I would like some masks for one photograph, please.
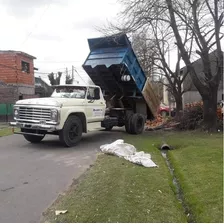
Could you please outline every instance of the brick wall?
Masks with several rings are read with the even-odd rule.
[[[0,53],[0,81],[2,81],[6,83],[16,83],[16,58],[16,54],[10,54]],[[14,67],[15,69],[13,69]]]
[[[0,82],[0,104],[7,103],[12,103],[10,104],[16,103],[14,102],[18,99],[17,88],[13,86],[9,85],[1,84]]]
[[[19,84],[34,85],[34,70],[33,59],[22,54],[18,53],[3,51],[4,52],[0,52],[0,81],[7,83]],[[22,71],[22,61],[29,63],[29,73],[25,72]]]
[[[20,83],[30,85],[34,85],[35,80],[34,76],[34,72],[33,59],[26,57],[22,55],[18,54],[16,59],[16,63],[18,70],[17,69],[18,79],[18,83]],[[21,62],[23,61],[29,63],[29,73],[21,71],[22,69],[22,67]]]
[[[0,104],[14,104],[19,98],[20,88],[16,88],[18,87],[10,84],[7,84],[0,82]],[[29,94],[22,94],[22,98],[25,99],[37,98],[40,97],[39,94],[34,94],[27,93]],[[25,88],[27,87],[22,87]]]

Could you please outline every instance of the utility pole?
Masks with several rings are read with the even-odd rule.
[[[66,80],[68,76],[68,68],[66,66],[66,73],[65,71],[66,76],[65,79],[65,83],[66,85]]]
[[[68,68],[66,66],[66,76],[68,76]]]
[[[72,64],[72,81],[74,81],[74,66]]]

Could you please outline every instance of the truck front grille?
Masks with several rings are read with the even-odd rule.
[[[51,119],[51,110],[46,108],[41,108],[25,107],[20,107],[19,110],[19,119],[24,120],[31,121],[29,122],[36,121],[43,121],[41,120],[50,121]]]

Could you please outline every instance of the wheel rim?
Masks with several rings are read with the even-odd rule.
[[[70,140],[74,140],[79,134],[79,126],[77,124],[73,124],[70,126],[69,133],[69,138]]]

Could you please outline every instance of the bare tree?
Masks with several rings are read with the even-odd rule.
[[[135,52],[146,75],[149,76],[155,76],[159,77],[159,82],[166,86],[168,90],[173,96],[176,102],[176,116],[179,117],[180,116],[180,112],[183,108],[182,101],[182,95],[187,90],[183,90],[182,87],[183,82],[186,77],[186,71],[184,74],[180,74],[180,64],[181,56],[182,55],[178,54],[178,59],[174,71],[170,68],[170,53],[171,49],[177,49],[177,45],[173,44],[175,39],[171,28],[165,15],[161,16],[161,15],[155,12],[160,11],[154,9],[148,10],[155,14],[152,19],[152,14],[147,13],[145,10],[148,4],[148,9],[149,8],[154,6],[147,3],[150,3],[146,1],[131,1],[133,4],[130,4],[124,0],[122,0],[126,5],[125,15],[129,15],[129,20],[123,24],[123,28],[112,24],[110,24],[108,28],[104,28],[103,30],[105,34],[108,34],[115,31],[120,32],[125,31],[131,33],[135,33],[132,36],[132,45]],[[191,52],[192,44],[192,37],[188,29],[183,31],[185,44],[189,46],[189,52]],[[157,5],[158,9],[164,5],[159,1],[153,1],[154,5],[155,4],[161,3],[161,6]],[[161,12],[164,12],[165,5],[161,10]],[[168,82],[164,82],[164,77]],[[138,4],[134,4],[133,2],[135,2]],[[142,2],[146,3],[142,5]],[[168,54],[168,59],[166,57]],[[154,86],[158,84],[154,84]],[[137,30],[136,32],[133,31]]]
[[[153,21],[150,21],[150,26],[154,39],[154,43],[155,49],[157,49],[156,53],[154,57],[154,64],[156,68],[160,71],[161,80],[163,84],[167,87],[168,92],[174,97],[176,104],[176,118],[180,118],[180,113],[183,109],[183,105],[182,96],[188,89],[182,89],[183,83],[187,75],[187,70],[180,71],[180,62],[182,58],[178,48],[174,45],[172,45],[173,40],[173,36],[169,26],[167,22],[161,21],[158,18]],[[184,32],[183,44],[189,46],[188,51],[190,56],[192,48],[193,38],[190,34],[187,28]],[[171,48],[177,50],[177,59],[175,68],[171,70],[170,59],[170,52]],[[168,81],[164,83],[164,77]],[[168,58],[167,60],[166,54],[168,54]]]
[[[49,74],[48,77],[51,84],[52,85],[60,85],[60,81],[62,74],[62,72],[58,72],[56,75],[56,78],[55,75],[53,72]]]
[[[224,15],[223,8],[221,11],[220,0],[206,0],[202,1],[196,0],[179,1],[165,0],[169,11],[170,22],[176,41],[182,57],[189,71],[189,73],[195,86],[198,90],[202,97],[203,103],[203,112],[205,128],[209,131],[215,131],[216,127],[217,117],[216,113],[217,107],[217,94],[218,88],[223,72],[223,53],[222,53],[220,40],[223,36],[220,31],[220,30],[223,25],[223,19]],[[203,65],[203,75],[199,76],[196,72],[195,68],[184,44],[180,30],[178,28],[178,21],[181,21],[192,33],[194,40],[196,53],[198,54],[202,61]],[[217,65],[214,72],[212,68],[209,54],[214,46],[216,47],[216,59]]]
[[[155,57],[157,52],[157,48],[155,46],[154,41],[147,38],[147,33],[145,32],[142,32],[138,33],[133,33],[132,37],[132,46],[134,51],[143,70],[147,77],[151,77],[153,72],[154,60]]]
[[[180,54],[177,64],[181,58],[185,63],[193,83],[201,95],[203,101],[204,121],[205,129],[213,132],[216,128],[216,124],[217,94],[218,88],[223,72],[223,52],[222,54],[220,39],[224,36],[221,32],[221,28],[223,25],[224,12],[223,1],[219,0],[134,0],[120,0],[125,9],[120,14],[120,24],[109,24],[109,30],[113,32],[133,32],[144,29],[153,31],[152,38],[155,38],[155,32],[157,32],[160,27],[166,27],[167,31],[166,36],[171,36],[171,41],[175,43],[179,50]],[[170,75],[166,75],[171,79],[172,76],[176,87],[179,77],[177,70],[173,73],[161,57],[162,70]],[[193,63],[196,57],[202,60],[203,66],[203,71],[199,74],[195,69]],[[216,66],[215,71],[213,70],[209,55],[215,48],[216,52]],[[102,29],[105,33],[109,34],[107,27]]]

